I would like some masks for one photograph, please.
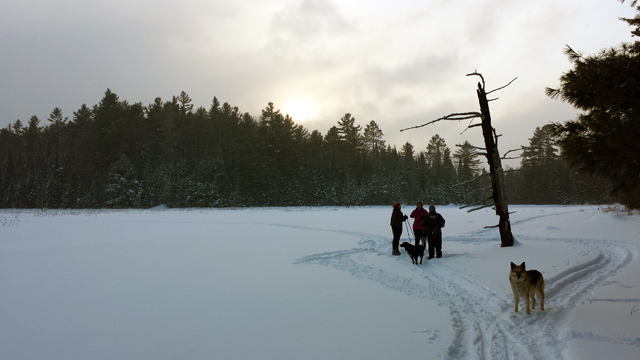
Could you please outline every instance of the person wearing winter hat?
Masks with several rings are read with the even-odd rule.
[[[415,238],[415,245],[422,245],[426,247],[427,229],[422,226],[422,218],[428,215],[427,210],[423,208],[423,204],[420,202],[418,202],[415,209],[411,212],[410,217],[414,219],[413,226],[413,230]]]
[[[437,213],[434,205],[430,205],[428,215],[422,219],[422,226],[427,229],[428,254],[429,254],[428,259],[433,259],[434,255],[438,258],[442,258],[442,233],[441,228],[445,227],[445,219],[438,213]]]
[[[401,254],[398,248],[400,239],[402,232],[402,228],[403,222],[407,220],[408,216],[404,215],[401,211],[401,206],[399,202],[395,202],[393,205],[393,210],[392,212],[390,225],[391,225],[393,235],[392,248],[392,254],[395,255],[401,255]]]

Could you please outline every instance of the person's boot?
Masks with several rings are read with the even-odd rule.
[[[393,249],[392,254],[393,255],[397,255],[395,256],[400,255],[401,255],[400,251],[397,249]]]

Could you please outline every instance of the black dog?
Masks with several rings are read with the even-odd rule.
[[[418,256],[420,259],[420,264],[422,264],[422,260],[424,255],[425,250],[425,246],[421,245],[413,245],[407,242],[403,242],[400,246],[404,248],[412,260],[413,265],[414,264],[418,264]]]

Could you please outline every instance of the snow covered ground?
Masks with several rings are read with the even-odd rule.
[[[512,248],[500,248],[497,230],[483,228],[498,222],[491,209],[468,213],[453,206],[437,207],[448,222],[443,230],[443,257],[414,266],[406,255],[391,256],[390,206],[350,208],[176,209],[112,211],[38,210],[0,210],[0,359],[241,359],[581,359],[639,359],[640,351],[640,215],[588,206],[512,206],[512,229],[518,243]],[[542,272],[546,282],[545,312],[514,313],[508,274],[511,261]]]

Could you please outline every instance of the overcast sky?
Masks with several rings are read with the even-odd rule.
[[[478,78],[464,76],[476,70],[485,76],[487,91],[501,86],[518,77],[510,86],[493,94],[500,99],[490,103],[494,126],[502,135],[499,145],[501,153],[527,144],[535,128],[551,121],[574,119],[576,112],[571,106],[544,96],[544,88],[558,86],[558,79],[571,65],[562,53],[566,43],[587,55],[632,39],[629,26],[617,18],[636,15],[631,5],[613,0],[411,0],[4,0],[0,6],[0,124],[3,128],[19,119],[25,124],[35,114],[45,125],[52,110],[58,106],[69,119],[84,103],[91,107],[100,101],[108,87],[126,102],[149,104],[158,96],[165,102],[185,90],[195,106],[209,108],[214,96],[257,118],[270,101],[310,131],[319,130],[323,134],[349,112],[363,128],[374,119],[385,134],[384,139],[399,149],[409,140],[417,150],[423,150],[434,133],[443,137],[450,148],[467,140],[477,145],[483,144],[479,127],[463,133],[467,122],[441,122],[424,128],[401,133],[399,129],[418,125],[451,113],[480,110],[475,91]]]

